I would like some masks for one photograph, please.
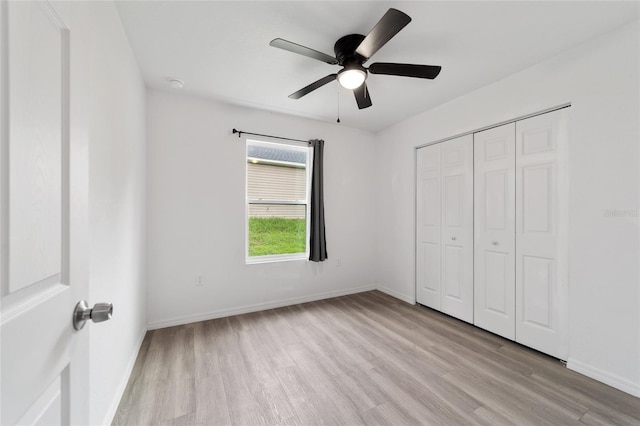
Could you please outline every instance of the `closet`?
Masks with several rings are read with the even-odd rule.
[[[419,303],[441,311],[468,322],[473,322],[473,135],[469,135],[428,146],[418,150],[417,163],[418,190],[417,195],[417,299]]]
[[[561,359],[567,359],[568,321],[568,184],[567,161],[568,155],[567,112],[565,108],[502,125],[417,150],[417,302],[474,324],[479,327]],[[463,145],[467,147],[456,158],[461,162],[456,176],[464,176],[455,187],[445,187],[445,153]],[[460,229],[472,229],[473,235],[457,246],[457,251],[450,250],[450,234],[458,240],[449,222],[463,224]],[[466,165],[464,152],[473,158],[471,166]],[[451,307],[451,300],[460,300],[456,308]],[[452,253],[457,253],[456,262],[451,261]],[[473,246],[471,255],[463,250]],[[451,206],[461,207],[456,212]]]

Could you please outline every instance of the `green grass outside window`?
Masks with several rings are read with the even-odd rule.
[[[303,253],[306,251],[306,219],[293,219],[272,217],[268,218],[254,217],[249,217],[249,256],[256,256],[286,254]]]

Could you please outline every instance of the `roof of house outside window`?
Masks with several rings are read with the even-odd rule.
[[[306,164],[307,153],[302,151],[291,150],[276,148],[269,148],[260,146],[250,145],[249,144],[247,156],[253,158],[268,160],[294,163],[301,164]]]

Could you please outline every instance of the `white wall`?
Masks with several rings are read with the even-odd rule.
[[[150,328],[155,328],[369,289],[373,288],[376,260],[374,256],[374,209],[377,205],[373,184],[374,138],[372,134],[343,126],[233,106],[170,93],[148,91],[147,104],[148,164],[147,226],[148,316]],[[245,142],[230,132],[234,127],[245,131],[292,137],[299,139],[321,138],[325,140],[325,202],[328,260],[322,263],[299,261],[245,265]],[[195,286],[197,275],[203,276],[204,286]]]
[[[89,303],[110,302],[114,303],[114,314],[111,321],[87,327],[90,337],[90,424],[109,424],[115,412],[146,329],[145,250],[145,88],[115,7],[111,2],[91,2],[88,8],[87,25],[90,33],[82,35],[71,34],[88,38],[90,46],[88,85],[90,102],[88,114],[89,128],[89,194],[90,286]]]
[[[640,396],[640,327],[639,220],[637,216],[605,217],[605,211],[612,209],[639,209],[640,189],[639,147],[640,143],[639,26],[635,23],[549,60],[398,124],[380,133],[378,137],[376,165],[379,189],[376,222],[379,287],[408,300],[414,300],[415,273],[414,234],[415,147],[427,143],[565,103],[571,101],[570,126],[570,346],[569,367]]]

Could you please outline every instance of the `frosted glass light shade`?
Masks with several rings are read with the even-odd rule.
[[[360,86],[365,81],[366,77],[366,72],[362,70],[358,69],[342,69],[338,74],[337,78],[341,86],[347,89],[354,89]]]

